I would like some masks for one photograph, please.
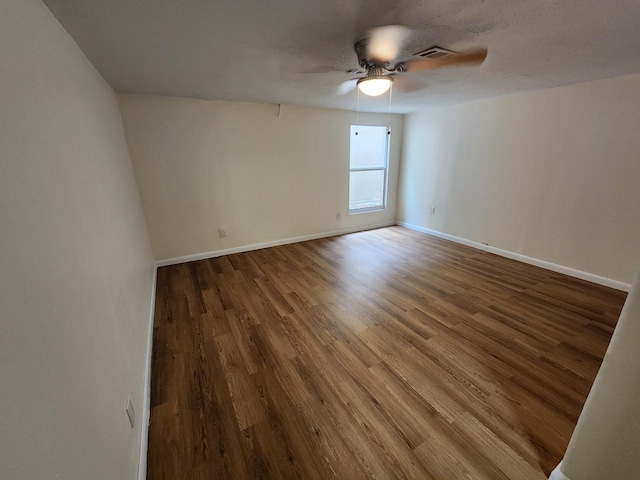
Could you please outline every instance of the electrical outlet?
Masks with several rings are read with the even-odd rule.
[[[430,213],[431,215],[435,214],[435,207],[436,206],[432,205],[429,207]]]
[[[127,417],[128,417],[131,428],[133,429],[135,424],[135,410],[132,402],[130,397],[127,397],[126,409]]]
[[[337,221],[341,221],[341,212],[338,212],[336,215],[336,217]]]
[[[222,238],[227,236],[226,229],[224,228],[219,228],[219,238]]]

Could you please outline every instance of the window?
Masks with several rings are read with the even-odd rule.
[[[352,125],[350,141],[350,171],[349,194],[349,213],[357,213],[386,208],[386,195],[387,173],[389,146],[389,137],[386,126],[360,126]]]

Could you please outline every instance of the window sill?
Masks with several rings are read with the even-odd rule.
[[[354,210],[349,210],[349,215],[354,215],[366,213],[370,213],[387,210],[385,206],[379,206],[375,207],[365,208]]]

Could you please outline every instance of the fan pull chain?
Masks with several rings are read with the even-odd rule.
[[[361,89],[357,88],[357,100],[356,119],[356,128],[355,135],[358,135],[359,117],[359,112],[360,94],[360,90]]]
[[[390,118],[391,113],[392,95],[393,84],[392,83],[389,89],[389,96],[388,115],[388,129],[387,134],[390,135],[391,133],[391,116]]]

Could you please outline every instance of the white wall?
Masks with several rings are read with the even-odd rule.
[[[0,4],[0,284],[0,478],[7,480],[74,479],[136,479],[141,425],[131,431],[124,411],[126,395],[131,395],[141,417],[152,276],[152,257],[115,95],[41,1],[35,0],[3,0]]]
[[[137,181],[156,259],[165,259],[345,229],[362,227],[395,221],[397,177],[401,143],[402,116],[392,115],[392,128],[388,206],[384,211],[355,215],[348,215],[349,126],[357,119],[354,112],[299,107],[283,106],[279,117],[277,105],[213,101],[134,95],[119,95],[119,102]],[[387,114],[360,114],[360,124],[387,125]],[[226,228],[227,238],[220,239],[217,232],[220,227]],[[342,213],[342,221],[335,220],[337,212]]]
[[[640,115],[640,74],[409,114],[406,119],[398,210],[398,220],[629,284],[640,262]],[[429,215],[429,205],[436,205],[436,215]]]

